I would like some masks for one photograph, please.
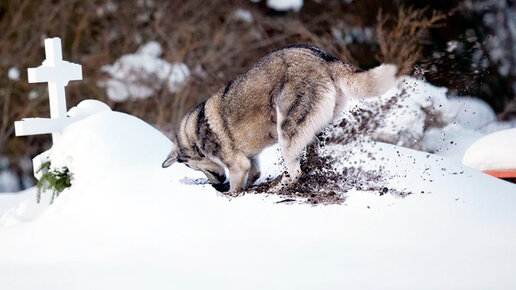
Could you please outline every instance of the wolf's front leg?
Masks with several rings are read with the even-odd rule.
[[[255,181],[259,178],[261,174],[259,170],[259,166],[258,162],[257,157],[255,157],[251,159],[251,166],[248,175],[247,179],[246,188],[254,184]]]
[[[230,193],[234,193],[242,188],[246,183],[247,176],[252,163],[250,161],[246,156],[240,155],[235,157],[233,161],[228,167],[229,171],[230,187]]]

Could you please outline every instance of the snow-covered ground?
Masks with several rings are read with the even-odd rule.
[[[67,166],[74,175],[72,187],[64,191],[51,206],[34,204],[35,192],[30,190],[20,195],[0,195],[0,282],[4,289],[235,289],[516,289],[516,185],[496,179],[444,157],[384,143],[374,143],[326,146],[333,156],[352,156],[343,167],[358,164],[368,170],[382,167],[391,188],[414,193],[403,199],[374,192],[351,190],[343,205],[316,206],[278,203],[279,196],[250,194],[230,199],[215,191],[203,176],[179,163],[163,170],[160,165],[171,146],[171,142],[151,126],[132,116],[106,110],[96,111],[92,102],[75,109],[75,114],[87,117],[66,128],[60,142],[49,153],[54,167]],[[263,175],[260,181],[280,173],[277,147],[270,147],[260,156]]]

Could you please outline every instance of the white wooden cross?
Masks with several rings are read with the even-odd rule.
[[[72,119],[67,117],[67,113],[65,87],[70,80],[82,80],[82,67],[78,64],[63,61],[62,54],[61,39],[58,37],[44,39],[46,58],[40,67],[28,69],[28,79],[29,83],[33,83],[48,82],[48,86],[50,106],[50,114],[51,118],[27,118],[15,122],[15,132],[16,136],[22,136],[44,134],[52,133],[53,143],[57,142],[63,129],[72,122]],[[40,174],[36,173],[39,169],[42,163],[47,161],[44,153],[37,156],[33,159],[33,168],[35,176],[39,179]]]
[[[48,87],[50,106],[50,119],[46,118],[30,118],[15,122],[15,132],[16,136],[22,136],[44,134],[52,133],[53,141],[56,143],[61,131],[70,123],[70,118],[67,118],[67,113],[65,87],[70,80],[82,80],[82,67],[78,64],[63,61],[62,56],[61,39],[58,37],[45,39],[45,52],[46,58],[40,67],[28,69],[28,82],[33,83],[48,82]]]

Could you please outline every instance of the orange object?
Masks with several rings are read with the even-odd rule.
[[[502,179],[515,183],[516,183],[516,169],[512,170],[492,170],[484,171],[484,173]]]

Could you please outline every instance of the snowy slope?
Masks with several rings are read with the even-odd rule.
[[[205,177],[177,163],[164,171],[159,163],[168,153],[171,142],[153,128],[136,118],[118,112],[102,111],[67,127],[60,144],[52,149],[51,155],[70,166],[75,175],[74,184],[39,215],[27,216],[6,212],[0,220],[0,280],[6,289],[204,289],[516,289],[516,186],[493,178],[442,157],[382,143],[367,144],[363,147],[335,145],[327,147],[335,156],[353,151],[353,160],[372,170],[384,165],[391,187],[415,192],[404,199],[353,190],[344,205],[314,206],[303,204],[277,204],[279,197],[249,194],[231,199],[220,195],[208,184],[202,184]],[[280,173],[277,149],[273,146],[260,155],[264,176]],[[375,160],[366,156],[373,151]]]

